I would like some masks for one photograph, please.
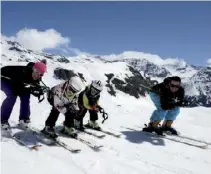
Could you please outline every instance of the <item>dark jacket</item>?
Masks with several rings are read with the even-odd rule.
[[[160,97],[161,108],[165,110],[172,109],[178,106],[181,106],[184,99],[184,88],[182,87],[179,88],[177,92],[173,93],[172,93],[168,87],[166,87],[166,80],[164,80],[164,82],[158,84],[152,87],[152,92],[153,92],[157,93]]]
[[[26,65],[27,66],[5,66],[1,68],[1,81],[4,81],[8,83],[12,88],[15,94],[20,95],[27,93],[31,93],[30,92],[29,88],[25,87],[28,85],[26,84],[30,84],[34,86],[39,85],[39,83],[41,79],[37,80],[33,80],[32,78],[32,74],[33,62],[31,62]]]
[[[89,90],[87,86],[84,91],[82,91],[79,95],[78,104],[84,107],[85,108],[87,108],[87,104],[89,109],[89,107],[91,108],[97,105],[98,105],[98,100],[99,102],[100,95],[99,95],[94,98],[90,97]]]

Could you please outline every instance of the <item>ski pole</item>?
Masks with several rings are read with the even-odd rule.
[[[106,120],[108,119],[108,115],[104,110],[102,107],[98,106],[99,108],[100,113],[102,113],[103,120],[102,123],[102,125],[105,121]]]

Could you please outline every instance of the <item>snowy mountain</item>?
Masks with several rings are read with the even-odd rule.
[[[84,64],[89,70],[95,63],[99,66],[106,67],[110,67],[105,69],[99,76],[103,76],[105,82],[105,86],[108,86],[108,91],[111,95],[116,96],[117,90],[121,91],[137,98],[144,96],[147,91],[138,84],[141,84],[147,86],[152,86],[157,82],[143,78],[141,74],[128,64],[124,62],[107,62],[105,65],[104,61],[99,60],[92,57],[69,57],[69,58],[62,56],[46,54],[47,53],[39,53],[28,50],[19,47],[18,43],[17,48],[13,45],[17,44],[10,41],[6,42],[2,43],[4,47],[2,57],[2,62],[8,63],[8,61],[28,62],[31,61],[40,60],[44,58],[47,59],[50,64],[54,64],[65,63],[64,67],[69,64],[77,64],[76,68]],[[92,77],[86,77],[87,72],[83,74],[79,69],[72,68],[74,70],[69,69],[69,65],[68,68],[61,68],[61,66],[56,66],[53,73],[55,78],[65,80],[70,77],[76,74],[77,75],[83,78],[85,82]],[[120,68],[117,71],[116,67]],[[91,70],[95,71],[96,69]]]
[[[125,68],[121,70],[121,75],[110,72],[105,72],[104,75],[106,78],[105,84],[110,94],[115,96],[116,90],[118,90],[133,96],[137,98],[146,94],[146,90],[138,84],[141,84],[150,87],[159,82],[162,82],[164,78],[174,75],[180,76],[182,79],[183,85],[185,88],[187,98],[193,101],[191,106],[195,107],[199,105],[207,107],[211,107],[211,94],[208,86],[211,82],[210,78],[209,67],[198,67],[191,65],[187,64],[185,61],[176,59],[163,59],[158,56],[154,55],[149,55],[144,53],[130,52],[125,52],[119,55],[103,56],[88,56],[86,55],[82,56],[68,57],[57,55],[36,52],[32,50],[28,50],[16,42],[2,40],[1,44],[2,46],[2,60],[13,61],[15,60],[19,62],[23,61],[31,61],[45,58],[55,63],[57,62],[64,63],[69,63],[73,62],[93,64],[98,62],[99,64],[106,65],[113,67],[121,66],[124,64]],[[81,74],[79,71],[77,75]]]
[[[146,59],[124,59],[120,60],[117,60],[112,62],[126,62],[138,71],[143,73],[144,77],[166,77],[171,75],[171,74],[168,70],[167,71],[165,67],[161,67],[151,62]]]
[[[198,104],[209,107],[211,106],[211,87],[210,89],[211,83],[211,67],[205,67],[200,70],[193,76],[192,76],[190,80],[192,85],[192,88],[195,88],[198,93],[198,95],[192,96],[192,99],[196,100]]]
[[[186,97],[192,101],[191,107],[192,106],[194,107],[199,105],[207,107],[211,107],[211,95],[210,91],[208,87],[211,82],[211,77],[209,71],[207,67],[199,67],[192,65],[188,64],[183,60],[168,58],[170,59],[163,59],[156,55],[134,52],[129,51],[115,56],[115,55],[98,57],[105,60],[109,60],[109,62],[125,62],[141,73],[143,77],[160,82],[162,82],[166,77],[171,76],[178,76],[182,78],[182,83],[185,88]]]
[[[35,151],[29,150],[12,139],[1,137],[1,154],[2,174],[29,174],[45,173],[56,174],[60,173],[67,174],[71,172],[75,174],[141,174],[152,174],[156,173],[169,174],[200,174],[198,173],[209,174],[211,167],[211,155],[210,146],[206,149],[197,148],[205,144],[203,143],[175,137],[165,138],[145,134],[139,131],[149,120],[149,118],[155,108],[144,89],[139,86],[140,83],[150,87],[157,82],[144,77],[141,71],[136,69],[131,63],[119,61],[114,62],[102,60],[86,56],[66,57],[36,52],[24,48],[17,43],[2,41],[1,66],[10,65],[25,65],[30,61],[40,60],[44,58],[47,59],[48,68],[47,72],[43,77],[43,81],[50,87],[63,81],[74,74],[80,76],[84,82],[84,86],[89,83],[92,79],[100,79],[104,84],[104,89],[101,96],[100,104],[108,114],[108,118],[103,125],[101,122],[102,118],[99,115],[99,122],[103,129],[121,134],[120,138],[107,135],[101,140],[93,136],[79,132],[80,137],[96,145],[103,145],[100,151],[96,152],[85,144],[73,139],[65,137],[58,137],[64,142],[72,147],[81,149],[80,153],[74,154],[56,145],[49,146],[44,143],[39,141],[35,136],[30,136],[30,132],[26,133],[18,129],[13,128],[13,133],[26,139],[28,144],[39,143],[41,146],[39,151]],[[207,142],[211,142],[211,138],[208,132],[211,132],[211,127],[210,108],[203,107],[199,106],[194,108],[182,108],[179,116],[174,125],[183,135]],[[32,96],[31,101],[31,116],[32,126],[38,129],[43,128],[51,108],[46,99],[42,103],[38,103],[37,98]],[[210,72],[210,69],[205,69],[200,73],[198,73],[191,79],[195,85],[195,92],[199,91],[206,92],[207,88],[201,88],[200,83],[209,82],[206,78],[211,76],[206,72]],[[10,122],[12,126],[16,125],[18,119],[20,103],[18,99],[12,113]],[[65,119],[61,114],[56,124],[60,126]],[[1,92],[1,102],[5,99],[5,94]],[[85,124],[89,118],[88,114],[84,120]],[[148,64],[150,61],[146,59],[145,63]],[[100,132],[94,132],[98,134],[104,134]],[[155,64],[159,69],[159,66]]]

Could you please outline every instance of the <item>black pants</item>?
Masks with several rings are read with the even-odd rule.
[[[80,105],[79,106],[80,109],[77,114],[74,115],[74,119],[78,120],[79,121],[80,120],[82,126],[83,124],[83,119],[87,112],[87,109],[84,107]],[[91,121],[95,121],[98,120],[98,113],[95,111],[89,110],[90,118]]]
[[[50,113],[45,123],[46,126],[54,127],[56,123],[56,122],[58,119],[60,113],[56,108],[52,106],[52,108]],[[70,112],[66,112],[65,114],[65,118],[64,125],[68,127],[73,127],[74,125],[74,115]],[[49,94],[48,92],[48,102],[52,105],[53,105],[53,97],[50,92]]]
[[[52,107],[51,111],[45,123],[46,126],[54,127],[56,123],[56,122],[58,119],[60,113],[56,108]],[[72,113],[68,112],[65,114],[65,118],[64,125],[68,127],[73,127],[74,125],[74,118]]]

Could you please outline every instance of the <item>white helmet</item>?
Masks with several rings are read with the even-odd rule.
[[[88,91],[86,92],[88,92],[88,96],[94,98],[98,96],[99,96],[100,92],[103,90],[103,86],[101,82],[102,81],[96,80],[92,81],[92,82],[90,86]]]
[[[81,80],[78,76],[74,76],[73,78],[72,76],[68,82],[68,90],[70,90],[75,93],[81,91],[83,87],[84,86],[82,81]]]
[[[101,81],[99,80],[93,80],[91,84],[91,86],[101,92],[103,89],[103,85]]]

